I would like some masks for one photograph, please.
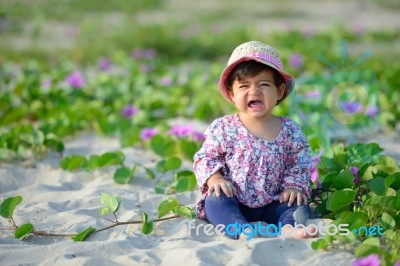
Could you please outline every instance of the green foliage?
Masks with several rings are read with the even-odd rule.
[[[179,201],[174,198],[167,198],[167,199],[163,201],[160,203],[158,208],[159,218],[163,217],[166,215],[171,212],[178,216],[180,216],[191,219],[195,217],[195,214],[192,209],[188,208],[190,207],[180,205]]]
[[[22,197],[20,196],[16,196],[14,197],[10,197],[6,199],[1,203],[0,208],[0,215],[4,218],[8,219],[12,219],[14,211],[17,205],[19,205],[22,201]]]
[[[76,242],[81,242],[86,240],[90,235],[96,231],[96,229],[91,226],[89,227],[83,231],[72,237],[72,240]]]
[[[32,224],[28,223],[18,227],[15,232],[15,238],[19,239],[23,239],[24,238],[28,235],[34,231],[34,226]]]
[[[378,254],[383,264],[381,265],[391,265],[399,259],[400,242],[396,242],[400,231],[400,212],[399,167],[396,161],[388,155],[380,155],[382,149],[376,144],[357,144],[345,146],[334,146],[332,158],[323,157],[318,167],[320,175],[319,179],[324,192],[319,194],[320,199],[315,202],[320,215],[334,219],[333,223],[337,225],[344,224],[349,224],[350,234],[345,236],[335,235],[328,235],[312,243],[312,249],[326,249],[336,248],[341,245],[350,245],[354,248],[354,252],[357,257],[362,257],[372,254]],[[383,229],[383,235],[368,235],[377,234],[377,230],[359,230],[359,228],[369,228],[378,225]],[[358,169],[353,174],[354,169]]]
[[[101,203],[107,207],[101,209],[100,211],[101,215],[105,215],[109,213],[110,212],[114,213],[117,212],[120,206],[121,200],[119,196],[113,195],[106,193],[102,193],[101,198]]]
[[[148,235],[146,234],[150,234],[153,230],[153,221],[148,219],[148,217],[147,213],[143,213],[142,218],[142,233]]]

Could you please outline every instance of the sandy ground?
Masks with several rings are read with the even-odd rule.
[[[179,218],[162,222],[155,223],[154,233],[147,235],[141,234],[139,225],[128,225],[116,227],[91,236],[84,242],[72,242],[69,238],[31,236],[23,241],[13,238],[12,231],[0,230],[0,265],[87,265],[350,265],[353,258],[352,254],[342,251],[327,252],[321,251],[313,251],[310,247],[311,240],[305,240],[266,238],[255,238],[248,241],[236,241],[216,234],[208,235],[201,231],[197,236],[194,230],[189,231],[189,222],[206,225],[203,221]],[[122,202],[118,215],[119,221],[140,220],[142,212],[147,212],[152,217],[156,218],[158,204],[169,196],[156,194],[153,189],[153,181],[146,178],[140,171],[131,184],[119,185],[112,181],[112,169],[90,172],[67,172],[59,169],[58,165],[60,158],[57,154],[50,153],[43,162],[25,162],[21,164],[0,165],[0,200],[10,196],[22,195],[23,201],[14,212],[14,218],[18,224],[30,222],[39,230],[55,233],[74,233],[83,230],[89,226],[101,228],[111,224],[99,215],[101,192],[120,195]],[[84,135],[67,143],[65,154],[80,154],[85,155],[98,154],[119,149],[118,139],[102,138],[91,135]],[[150,167],[155,156],[150,152],[134,148],[122,149],[127,157],[127,165],[137,162],[143,163]],[[193,208],[200,195],[196,191],[173,195],[183,204]],[[7,220],[0,218],[0,228],[9,227]],[[319,221],[311,219],[310,223]],[[183,166],[191,166],[188,162]]]

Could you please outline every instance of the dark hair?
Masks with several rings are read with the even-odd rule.
[[[265,70],[273,71],[274,84],[278,87],[285,81],[279,72],[273,68],[269,66],[253,60],[249,61],[245,61],[240,63],[233,68],[230,73],[224,84],[228,91],[231,91],[232,89],[233,82],[236,80],[240,81],[244,80],[247,76],[253,77]]]

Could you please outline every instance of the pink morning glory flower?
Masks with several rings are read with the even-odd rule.
[[[353,26],[353,32],[355,35],[359,35],[359,36],[364,34],[365,30],[365,27],[364,26],[360,24],[357,24]]]
[[[172,78],[168,76],[166,76],[161,78],[160,77],[159,84],[163,86],[168,86],[172,85]]]
[[[140,137],[142,140],[146,140],[151,139],[151,138],[159,133],[159,130],[156,128],[145,128],[141,131],[140,136]]]
[[[192,133],[192,137],[194,141],[204,141],[205,139],[204,133],[199,131],[195,131],[195,129]]]
[[[324,149],[321,149],[321,150],[317,155],[312,157],[311,175],[311,179],[314,184],[318,179],[319,176],[317,167],[320,162],[320,159],[323,153],[324,153]]]
[[[187,137],[191,136],[193,131],[193,127],[190,125],[173,125],[169,131],[167,132],[170,134],[175,136],[179,138]]]
[[[315,98],[320,97],[320,92],[317,90],[314,90],[306,92],[306,97]]]
[[[109,59],[105,58],[101,58],[99,62],[99,68],[103,71],[108,71],[110,69],[111,65],[111,61]]]
[[[359,176],[358,175],[359,169],[357,167],[353,166],[352,166],[348,168],[350,169],[349,170],[353,173],[354,177],[353,181],[352,182],[353,184],[359,182],[360,180]]]
[[[367,115],[372,118],[373,117],[378,113],[378,107],[376,105],[372,105],[370,106],[369,106],[366,112]]]
[[[352,265],[355,266],[380,266],[380,260],[378,255],[376,254],[372,254],[368,256],[363,258],[357,259],[354,261]]]
[[[290,66],[291,66],[296,69],[301,68],[303,65],[303,57],[299,54],[295,53],[290,56],[289,61]]]
[[[352,102],[348,101],[345,101],[340,103],[340,108],[341,106],[342,110],[348,113],[356,113],[360,111],[361,109],[361,105],[360,103],[356,101]]]
[[[134,106],[130,105],[125,106],[122,110],[121,113],[124,117],[129,118],[133,116],[138,113],[138,109]]]
[[[132,51],[131,55],[133,58],[140,59],[153,59],[155,58],[157,54],[156,50],[152,49],[136,49]]]
[[[67,76],[66,81],[68,85],[74,88],[79,89],[83,87],[85,83],[85,81],[81,72],[77,71],[74,72]]]

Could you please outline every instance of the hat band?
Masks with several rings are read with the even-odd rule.
[[[250,54],[251,57],[261,59],[270,63],[274,65],[276,68],[281,69],[282,69],[282,64],[279,60],[272,56],[271,55],[260,52],[252,52],[254,53]]]

